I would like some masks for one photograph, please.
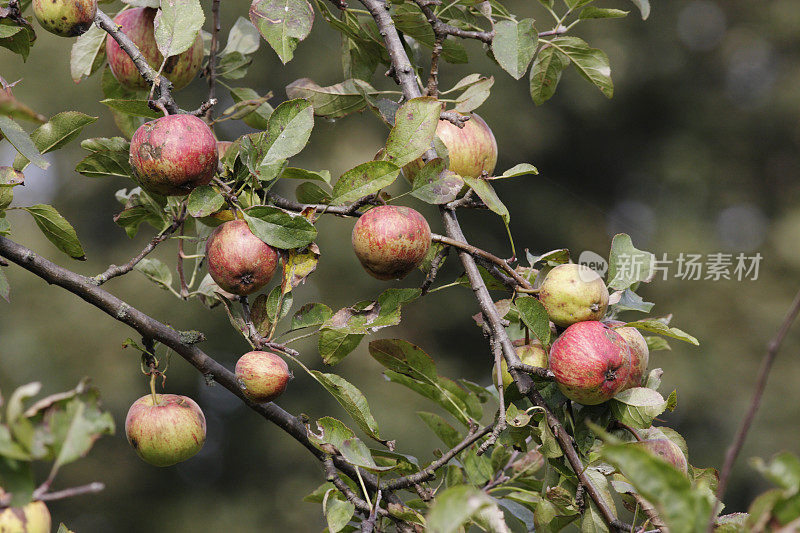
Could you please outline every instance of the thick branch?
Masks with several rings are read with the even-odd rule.
[[[750,406],[746,415],[743,420],[735,438],[726,453],[724,464],[722,468],[716,496],[717,500],[714,511],[709,522],[707,531],[713,531],[715,518],[720,509],[721,503],[731,471],[745,440],[760,405],[770,371],[773,363],[786,336],[795,320],[800,312],[800,290],[796,295],[777,333],[769,343],[765,354],[762,360],[761,366]]]
[[[325,213],[343,216],[359,217],[362,214],[358,211],[362,206],[373,204],[376,200],[375,195],[369,195],[364,197],[349,205],[339,206],[332,206],[325,204],[303,204],[283,197],[274,193],[270,192],[268,198],[275,206],[292,211],[301,212],[307,209],[313,209],[321,214]]]
[[[134,42],[124,34],[116,23],[102,11],[98,9],[95,19],[95,24],[109,34],[129,56],[142,76],[153,88],[154,99],[150,104],[156,109],[164,108],[171,114],[179,113],[180,111],[171,94],[173,85],[167,78],[158,74],[148,63]]]
[[[427,19],[433,30],[435,35],[439,37],[451,36],[469,39],[475,39],[490,44],[494,37],[495,31],[477,31],[463,30],[442,21],[436,16],[429,3],[424,0],[414,0]]]

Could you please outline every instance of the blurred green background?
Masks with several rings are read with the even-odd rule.
[[[650,19],[642,22],[634,10],[627,19],[581,23],[573,33],[609,53],[616,93],[610,101],[570,70],[553,99],[539,109],[530,102],[526,80],[516,82],[490,62],[478,43],[468,43],[472,66],[443,65],[442,86],[447,88],[469,72],[495,75],[492,97],[478,111],[494,129],[500,148],[499,171],[521,162],[535,163],[542,174],[495,183],[512,214],[512,229],[517,248],[540,252],[561,247],[607,255],[611,235],[627,231],[637,246],[674,259],[681,253],[762,253],[763,261],[756,281],[691,281],[674,278],[677,270],[639,291],[661,314],[674,313],[673,323],[700,338],[700,348],[674,341],[671,352],[655,352],[650,365],[665,369],[663,391],[678,390],[678,409],[663,419],[687,438],[692,465],[718,467],[748,403],[760,358],[797,288],[800,271],[800,88],[800,6],[795,0],[656,1]],[[0,387],[6,396],[18,385],[40,379],[48,393],[69,389],[84,375],[92,376],[119,426],[118,435],[101,439],[88,458],[62,470],[56,488],[99,480],[108,484],[105,493],[50,504],[55,523],[62,520],[77,532],[192,531],[318,531],[325,527],[319,506],[300,501],[323,481],[322,467],[288,436],[252,413],[220,387],[206,387],[194,369],[174,358],[166,389],[195,397],[208,417],[208,443],[197,457],[173,468],[159,469],[143,464],[130,449],[121,430],[128,405],[147,391],[136,353],[120,347],[132,331],[72,296],[13,266],[5,270],[12,286],[12,305],[0,304]],[[46,157],[53,163],[47,173],[30,166],[24,188],[16,188],[15,204],[53,203],[75,226],[88,254],[87,263],[70,262],[45,240],[25,214],[11,213],[15,239],[81,274],[92,275],[135,254],[152,236],[148,227],[131,241],[113,222],[115,190],[130,185],[122,180],[92,180],[71,170],[83,154],[77,142]],[[405,307],[402,326],[377,332],[376,337],[404,337],[429,351],[443,374],[488,384],[490,366],[484,339],[469,317],[478,310],[469,289],[451,287]],[[46,116],[71,108],[102,117],[81,136],[114,136],[115,128],[101,100],[98,74],[76,86],[69,76],[69,41],[39,31],[29,62],[0,49],[0,74],[11,82],[22,77],[14,95]],[[775,366],[761,410],[736,468],[726,500],[728,511],[741,511],[765,486],[746,460],[786,449],[799,453],[797,395],[799,334],[791,333]],[[414,414],[435,406],[382,379],[380,368],[366,353],[366,342],[335,369],[366,393],[384,437],[397,440],[398,448],[427,462],[438,442]],[[222,309],[207,311],[196,302],[182,303],[134,273],[106,284],[108,290],[175,328],[203,330],[209,339],[202,347],[230,368],[248,346],[231,328]],[[299,303],[322,300],[336,309],[373,296],[388,286],[418,285],[421,273],[387,286],[365,275],[349,249],[350,220],[331,218],[320,223],[321,267],[299,291]],[[285,98],[284,86],[305,75],[324,86],[341,81],[339,38],[319,17],[313,33],[285,68],[264,42],[247,79],[234,85],[274,92],[273,106]],[[368,112],[333,122],[317,119],[309,147],[295,160],[296,166],[340,172],[371,158],[385,140],[386,128]],[[316,418],[329,414],[347,420],[345,412],[297,368],[296,378],[279,402],[287,411]],[[487,212],[464,212],[460,217],[471,242],[505,256],[511,254],[501,221]],[[194,108],[205,98],[205,80],[197,80],[177,96],[182,108]],[[539,19],[538,29],[550,29],[548,16],[536,2],[515,1],[514,12]],[[247,10],[244,3],[223,2],[223,26],[228,27]],[[308,366],[322,368],[314,341],[298,345]],[[174,266],[175,242],[162,245],[154,255]],[[453,255],[439,278],[442,283],[462,273]],[[226,122],[218,127],[220,138],[232,139],[246,131]],[[443,232],[435,209],[414,205],[425,213],[434,231]],[[12,162],[11,147],[0,143],[0,165]],[[597,1],[602,6],[634,9],[628,2]]]

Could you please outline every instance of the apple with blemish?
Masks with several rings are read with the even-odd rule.
[[[631,353],[631,371],[627,383],[622,390],[642,386],[642,381],[647,369],[649,362],[649,349],[645,338],[637,328],[624,326],[624,322],[613,320],[607,322],[625,341],[629,348]]]
[[[597,321],[583,321],[569,326],[552,345],[549,355],[549,368],[553,373],[558,387],[567,398],[585,405],[593,405],[605,402],[621,391],[627,383],[631,369],[631,352],[622,336],[606,325]]]
[[[209,273],[215,282],[224,290],[237,295],[244,296],[258,291],[270,281],[277,267],[279,256],[273,248],[254,235],[245,221],[238,219],[223,223],[213,231],[206,244],[206,256]]]
[[[157,10],[149,7],[129,9],[121,12],[114,18],[114,22],[137,47],[148,64],[156,71],[160,69],[164,59],[158,48],[154,34],[154,21]],[[190,83],[198,74],[204,57],[202,39],[199,32],[192,46],[181,54],[169,57],[161,73],[172,83],[175,90],[181,89]],[[125,87],[136,90],[145,89],[150,86],[139,72],[135,64],[112,36],[106,37],[106,54],[112,74]]]
[[[608,306],[609,293],[603,280],[595,271],[583,265],[569,263],[556,266],[548,273],[540,288],[539,299],[545,308],[551,321],[558,326],[566,327],[581,321],[598,320],[603,317]]]
[[[252,351],[243,355],[237,362],[235,368],[235,374],[240,387],[245,396],[255,402],[262,403],[271,402],[283,393],[293,376],[283,358],[274,353],[262,351]]]
[[[490,176],[494,171],[498,155],[498,147],[494,136],[490,128],[479,115],[472,113],[469,120],[464,123],[464,127],[460,128],[447,120],[440,120],[436,129],[436,134],[448,150],[449,164],[448,169],[462,177],[479,178],[484,172]],[[420,158],[403,167],[403,172],[407,179],[412,182],[415,175],[424,165]]]
[[[33,11],[37,20],[44,29],[56,35],[64,37],[74,37],[84,34],[91,26],[97,12],[97,0],[32,0]]]
[[[209,184],[216,172],[218,163],[217,141],[207,124],[197,117],[187,114],[176,114],[167,116],[147,122],[137,129],[130,142],[130,161],[140,185],[147,191],[169,196],[180,196],[188,194],[197,186]]]
[[[423,216],[414,209],[402,206],[383,205],[371,209],[361,216],[355,225],[352,234],[352,243],[355,254],[366,271],[375,278],[382,280],[400,279],[406,276],[420,264],[426,255],[431,243],[431,233],[429,225]]]
[[[129,442],[139,456],[146,462],[152,465],[161,467],[170,466],[189,459],[200,451],[206,439],[206,422],[203,412],[193,400],[185,396],[170,394],[149,394],[138,399],[129,409],[125,424],[126,434]]]

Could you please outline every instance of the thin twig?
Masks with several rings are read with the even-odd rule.
[[[78,496],[80,495],[97,493],[105,489],[105,485],[100,482],[94,482],[89,484],[51,492],[47,492],[36,496],[35,499],[43,501],[53,501]]]
[[[722,498],[725,492],[728,480],[734,464],[741,450],[759,407],[766,385],[770,370],[784,340],[800,311],[800,291],[798,291],[779,329],[768,345],[762,361],[752,399],[749,408],[733,441],[727,451],[724,463],[720,473],[720,477],[716,495],[717,501],[709,521],[707,531],[713,531],[716,516],[720,509]]]
[[[212,102],[216,103],[216,77],[217,57],[219,45],[218,36],[221,28],[220,13],[220,0],[212,0],[212,27],[210,49],[207,70],[208,84],[209,88],[208,97],[208,102]],[[212,122],[213,118],[211,112],[213,104],[200,113],[206,121]]]
[[[436,36],[451,36],[469,39],[475,39],[488,44],[492,42],[495,34],[494,30],[488,31],[478,31],[464,30],[443,22],[437,17],[427,1],[423,0],[414,0],[427,19],[433,30]]]
[[[149,103],[156,108],[162,108],[173,114],[181,112],[171,94],[173,85],[166,77],[162,76],[150,66],[134,42],[124,34],[116,23],[102,11],[98,9],[95,18],[95,24],[106,32],[113,38],[132,60],[135,66],[142,76],[152,87],[153,100]]]
[[[439,269],[442,263],[449,253],[450,247],[448,246],[443,246],[434,257],[431,262],[430,269],[421,287],[421,295],[426,295],[435,280]]]
[[[454,111],[444,111],[440,113],[440,120],[446,120],[454,125],[459,128],[463,128],[468,121],[470,120],[471,116],[469,115],[463,115]],[[471,195],[474,191],[471,188],[466,195]],[[429,82],[429,91],[430,89],[430,80]]]
[[[438,79],[439,61],[443,48],[443,42],[446,36],[442,35],[436,35],[434,42],[431,60],[430,72],[426,91],[427,95],[436,98],[439,96],[438,89]],[[454,124],[458,125],[456,120]]]
[[[526,279],[521,276],[504,260],[486,251],[464,242],[437,234],[432,234],[432,241],[456,247],[470,254],[481,257],[497,265],[516,281],[519,286],[525,289],[533,289],[533,287]]]

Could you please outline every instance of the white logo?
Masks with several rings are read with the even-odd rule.
[[[605,275],[608,269],[608,263],[603,257],[591,251],[586,250],[581,253],[578,260],[578,263],[589,268],[595,272],[601,277]]]

